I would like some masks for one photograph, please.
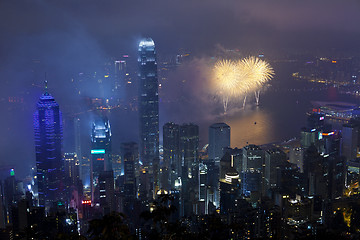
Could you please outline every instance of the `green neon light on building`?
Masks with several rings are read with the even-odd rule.
[[[105,154],[105,149],[93,149],[95,150],[91,150],[91,154]]]

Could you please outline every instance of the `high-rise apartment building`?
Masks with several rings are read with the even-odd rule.
[[[36,156],[37,178],[38,191],[39,205],[42,206],[49,205],[54,201],[61,199],[63,185],[63,167],[62,142],[63,136],[62,115],[58,104],[54,99],[47,91],[47,84],[45,87],[45,93],[40,98],[37,104],[37,109],[34,115],[34,123],[35,145]]]

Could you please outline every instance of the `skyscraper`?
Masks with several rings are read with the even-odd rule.
[[[179,125],[171,122],[167,123],[163,126],[163,147],[164,153],[163,151],[164,162],[167,167],[169,167],[170,173],[170,185],[172,189],[175,189],[175,183],[181,176],[181,165],[180,142],[180,129]]]
[[[37,104],[37,110],[34,114],[34,123],[35,145],[36,156],[37,178],[39,205],[42,206],[48,205],[52,202],[61,199],[63,172],[62,141],[63,136],[62,115],[58,104],[54,99],[47,91],[47,83],[45,87],[45,93],[40,98]]]
[[[144,170],[149,174],[147,184],[149,184],[149,195],[154,189],[152,183],[156,182],[156,172],[157,168],[156,166],[159,159],[159,117],[158,94],[158,88],[157,67],[155,47],[154,41],[150,38],[146,38],[140,41],[138,50],[139,52],[138,62],[139,68],[139,106],[140,128],[139,126],[140,134],[140,159],[143,164]]]
[[[352,123],[347,123],[349,124],[344,124],[342,130],[342,155],[344,155],[347,159],[348,160],[352,160],[356,158],[357,156],[358,135],[359,129],[357,125]]]
[[[180,142],[181,156],[182,168],[181,179],[182,185],[181,189],[182,207],[182,215],[187,216],[192,215],[194,207],[193,204],[199,200],[195,196],[199,195],[198,194],[199,189],[198,185],[199,181],[198,177],[199,165],[198,158],[199,136],[199,127],[194,124],[184,124],[180,126]]]
[[[209,160],[215,161],[215,162],[219,167],[220,163],[220,160],[224,154],[223,149],[226,148],[230,147],[230,126],[229,126],[225,123],[215,123],[209,127]]]
[[[111,151],[111,130],[109,121],[105,118],[100,118],[93,122],[91,140],[92,146],[91,153],[92,157],[91,162],[91,180],[92,202],[98,202],[99,198],[98,193],[99,195],[98,189],[99,191],[98,184],[98,180],[100,173],[104,171],[108,171],[112,170],[111,166],[111,162],[109,158]]]

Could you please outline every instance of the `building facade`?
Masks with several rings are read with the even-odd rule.
[[[62,151],[63,128],[62,121],[62,114],[56,101],[47,91],[47,86],[45,92],[40,98],[37,104],[37,109],[34,115],[34,123],[35,145],[36,157],[37,179],[39,206],[49,206],[51,202],[56,201],[62,198],[64,171],[64,165]]]
[[[140,134],[140,159],[143,165],[144,170],[147,174],[146,181],[148,192],[147,196],[143,196],[146,198],[150,198],[154,196],[154,191],[157,184],[156,174],[159,158],[159,112],[158,89],[157,67],[155,47],[154,41],[150,38],[146,38],[140,41],[138,50],[139,56],[138,55],[139,75],[139,106],[140,128],[139,126]]]

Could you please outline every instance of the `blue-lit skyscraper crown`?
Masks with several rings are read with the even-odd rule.
[[[63,134],[62,119],[62,115],[59,106],[53,97],[48,93],[46,88],[45,93],[40,98],[37,104],[37,110],[34,114],[34,123],[35,145],[36,155],[37,177],[39,200],[39,206],[45,206],[47,202],[49,203],[61,199],[63,172],[62,143]]]

